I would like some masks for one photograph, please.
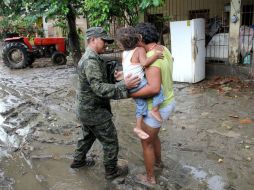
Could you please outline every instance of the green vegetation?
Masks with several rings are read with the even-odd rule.
[[[56,19],[56,25],[62,27],[66,33],[68,38],[70,51],[73,57],[74,62],[76,65],[81,57],[81,54],[79,36],[76,26],[76,17],[81,16],[86,17],[90,26],[102,26],[109,29],[110,23],[117,20],[118,23],[125,23],[129,25],[135,25],[138,20],[139,13],[149,7],[154,6],[160,6],[165,0],[4,0],[0,2],[0,21],[0,32],[2,36],[8,32],[16,32],[22,35],[28,35],[32,36],[36,33],[42,33],[41,28],[39,29],[35,23],[39,18],[46,17],[46,21],[49,19]]]

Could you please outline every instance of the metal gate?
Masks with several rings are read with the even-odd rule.
[[[250,72],[252,77],[254,77],[254,68],[253,70],[254,64],[254,58],[253,54],[254,40],[253,42],[254,34],[254,13],[253,15],[254,7],[254,0],[242,0],[241,5],[241,15],[240,22],[241,20],[240,35],[240,60],[242,64],[247,66],[251,66],[251,68]]]

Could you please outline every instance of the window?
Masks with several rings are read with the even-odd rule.
[[[208,20],[209,18],[209,10],[207,9],[203,9],[201,10],[193,10],[189,11],[189,19],[192,20],[190,19],[201,18],[205,18],[203,19]]]

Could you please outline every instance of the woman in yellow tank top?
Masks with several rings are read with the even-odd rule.
[[[175,107],[172,76],[173,66],[173,60],[171,54],[167,48],[163,46],[157,44],[159,37],[158,33],[156,29],[152,24],[148,23],[141,23],[136,26],[136,31],[142,35],[142,42],[139,44],[146,49],[147,53],[147,57],[152,56],[155,50],[162,50],[165,58],[156,60],[150,67],[146,69],[146,73],[148,85],[143,88],[138,92],[131,95],[133,97],[149,97],[153,96],[159,92],[162,84],[164,96],[164,101],[161,105],[159,110],[163,120],[167,120],[169,118]],[[142,129],[149,135],[149,139],[141,140],[143,150],[144,160],[146,171],[146,175],[136,175],[138,182],[152,185],[156,183],[154,172],[154,167],[162,167],[163,165],[161,159],[161,146],[160,139],[158,135],[162,124],[156,120],[148,113],[143,122]],[[151,100],[152,99],[148,98],[148,109],[151,110],[152,104]]]

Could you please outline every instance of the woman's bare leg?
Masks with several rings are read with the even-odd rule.
[[[162,163],[161,160],[161,144],[159,136],[157,134],[157,136],[154,141],[154,147],[155,161],[155,165],[159,167],[160,167]]]
[[[156,144],[160,143],[160,141],[155,140],[157,139],[160,128],[152,128],[148,126],[143,123],[142,127],[145,132],[149,135],[149,138],[141,141],[143,149],[143,154],[145,166],[147,174],[147,180],[151,183],[155,183],[154,167],[155,159],[157,162],[155,155],[159,154],[156,152],[160,151],[160,147],[159,149],[157,148],[161,146]],[[154,142],[157,141],[156,143]]]

